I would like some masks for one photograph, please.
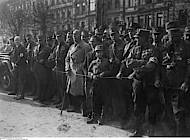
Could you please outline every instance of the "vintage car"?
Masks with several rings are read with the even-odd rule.
[[[10,53],[0,53],[0,85],[1,85],[0,87],[4,89],[2,90],[8,90],[8,91],[12,90],[13,86],[13,71],[12,73],[13,67],[10,60]]]

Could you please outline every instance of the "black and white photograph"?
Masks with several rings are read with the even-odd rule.
[[[190,137],[190,0],[0,0],[0,139],[56,138],[123,138],[138,137],[143,138],[152,137]]]

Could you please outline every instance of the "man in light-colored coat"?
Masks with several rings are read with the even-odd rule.
[[[76,111],[76,108],[72,105],[78,106],[78,108],[81,104],[76,105],[79,101],[80,100],[79,99],[75,97],[82,97],[82,101],[86,100],[85,99],[84,88],[84,77],[80,75],[84,75],[84,62],[86,55],[91,49],[89,45],[80,39],[81,34],[79,30],[75,30],[73,33],[73,37],[74,43],[70,48],[67,54],[67,56],[65,60],[65,69],[67,73],[68,79],[67,92],[71,95],[69,96],[74,98],[70,99],[70,106],[68,110],[67,110],[68,112],[72,111]],[[73,100],[76,99],[78,100],[78,101]]]

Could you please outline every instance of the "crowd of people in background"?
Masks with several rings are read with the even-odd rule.
[[[103,26],[96,28],[94,32],[90,32],[76,29],[67,33],[59,31],[46,37],[39,35],[36,42],[31,34],[26,34],[26,42],[23,42],[19,36],[10,39],[10,45],[5,49],[12,50],[11,58],[14,68],[14,89],[12,94],[16,94],[15,99],[19,100],[24,99],[25,95],[24,89],[27,81],[29,79],[34,102],[35,100],[45,104],[51,102],[58,108],[70,112],[77,112],[82,114],[87,120],[87,124],[103,124],[107,121],[113,119],[123,120],[127,121],[132,120],[134,125],[132,126],[135,131],[135,136],[141,136],[145,133],[143,127],[146,116],[146,111],[148,111],[148,121],[150,125],[149,135],[154,137],[154,128],[161,121],[165,121],[172,132],[172,136],[184,136],[189,135],[186,121],[189,116],[190,106],[189,82],[190,78],[190,28],[181,29],[178,21],[167,22],[165,32],[156,27],[151,30],[143,29],[138,23],[131,23],[127,29],[121,25],[113,25],[108,28]]]

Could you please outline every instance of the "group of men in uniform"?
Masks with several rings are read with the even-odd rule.
[[[113,117],[130,120],[131,117],[135,118],[134,122],[135,136],[141,136],[145,133],[142,126],[145,121],[147,108],[148,108],[148,121],[150,124],[150,135],[154,136],[154,131],[155,125],[163,119],[168,120],[168,125],[173,131],[172,135],[181,136],[188,135],[186,121],[189,114],[189,102],[190,68],[190,28],[186,27],[184,33],[180,30],[180,26],[176,20],[168,23],[166,27],[167,34],[163,37],[162,33],[156,28],[151,31],[145,29],[141,29],[139,24],[135,23],[131,23],[127,35],[123,35],[117,26],[112,26],[109,30],[100,28],[96,29],[94,35],[87,36],[85,31],[76,30],[67,34],[65,40],[63,32],[59,32],[54,36],[48,36],[45,42],[44,36],[39,36],[37,44],[31,40],[32,35],[27,35],[27,46],[22,46],[20,42],[20,37],[15,37],[14,42],[13,61],[15,68],[15,84],[14,93],[18,93],[19,88],[21,95],[16,99],[24,99],[23,86],[26,80],[25,72],[26,68],[33,76],[33,92],[35,96],[34,100],[38,100],[42,102],[53,98],[54,94],[51,94],[56,91],[56,103],[62,110],[67,98],[70,104],[66,107],[68,112],[82,112],[83,116],[88,117],[87,124],[95,123],[102,124],[105,120]],[[50,89],[52,85],[56,86],[56,90]],[[19,82],[21,86],[17,86]]]

